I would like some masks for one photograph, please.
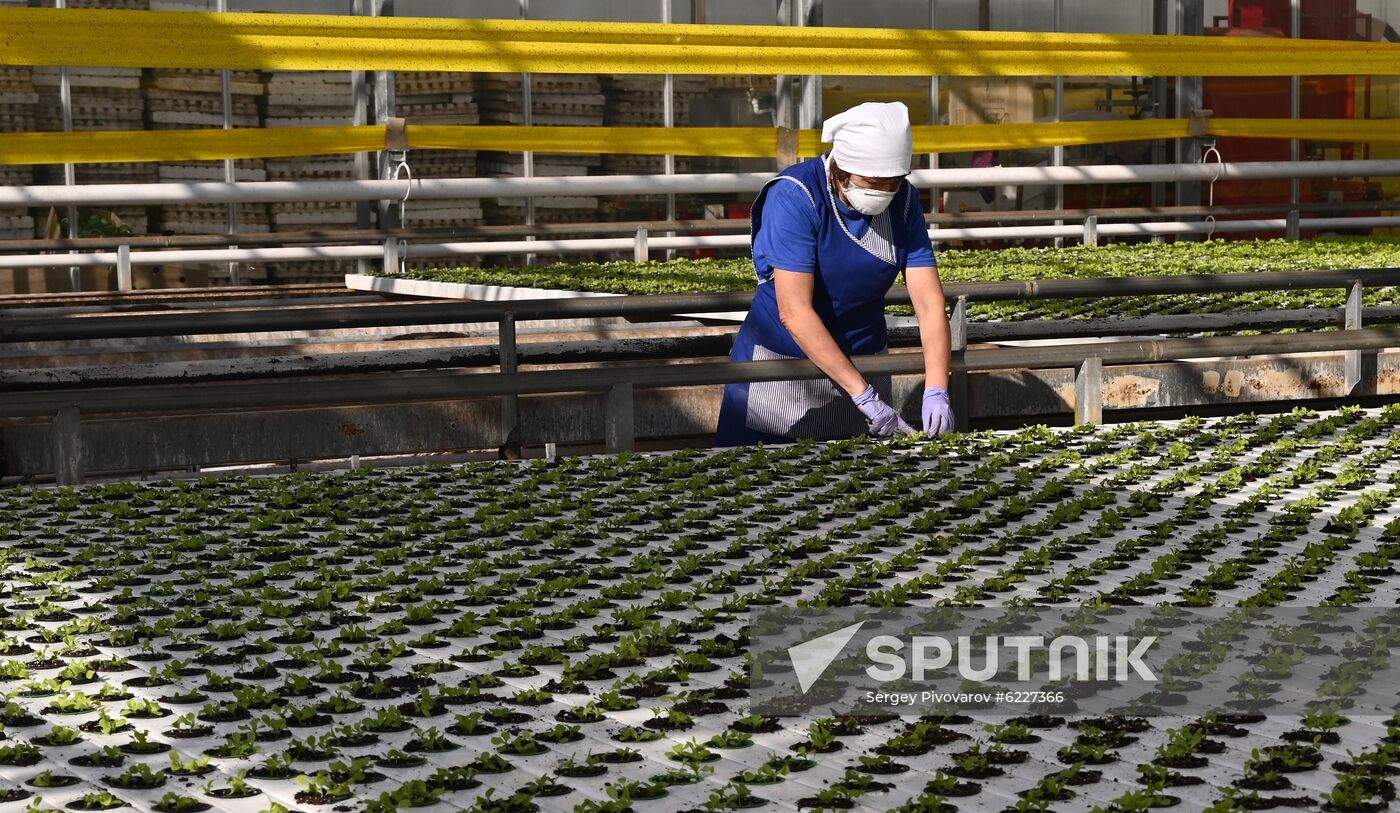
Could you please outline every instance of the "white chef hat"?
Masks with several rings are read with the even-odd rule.
[[[912,156],[912,131],[907,107],[901,102],[868,102],[860,104],[826,120],[823,125],[821,141],[832,144],[832,158],[841,169],[866,177],[887,177],[902,176],[910,173]]]

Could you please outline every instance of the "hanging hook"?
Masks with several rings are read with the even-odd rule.
[[[1214,167],[1212,176],[1209,182],[1207,208],[1214,208],[1214,186],[1223,173],[1223,159],[1214,139],[1202,143],[1203,149],[1200,161],[1204,166],[1213,155],[1214,159]],[[1207,233],[1206,240],[1212,240],[1217,221],[1213,214],[1208,213],[1204,221],[1210,224],[1210,229]]]
[[[392,170],[390,180],[398,181],[402,171],[406,183],[403,195],[398,202],[400,224],[404,224],[406,220],[406,203],[410,196],[412,189],[412,172],[407,160],[407,150],[397,154],[391,152],[388,159],[392,162],[396,162]]]
[[[399,209],[399,220],[402,224],[406,217],[406,203],[412,191],[412,173],[407,161],[408,149],[407,125],[405,119],[398,117],[390,117],[385,121],[386,134],[385,152],[389,163],[393,166],[389,180],[398,181],[401,173],[405,176],[406,185],[404,193],[398,203]]]

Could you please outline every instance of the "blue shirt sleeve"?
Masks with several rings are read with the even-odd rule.
[[[775,268],[794,272],[813,273],[817,268],[817,237],[819,222],[813,205],[805,189],[799,184],[788,181],[778,181],[769,187],[762,204],[761,226],[753,241],[753,250],[756,267],[761,270]]]
[[[906,208],[906,232],[908,239],[906,246],[908,254],[905,268],[936,267],[937,263],[928,233],[928,227],[924,217],[919,196],[916,191],[911,195]]]

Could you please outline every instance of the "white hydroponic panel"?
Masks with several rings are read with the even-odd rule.
[[[1400,732],[1384,722],[1318,713],[1309,718],[1110,719],[996,718],[976,709],[942,719],[769,719],[747,713],[744,613],[753,602],[906,606],[1030,603],[1396,604],[1398,410],[1346,410],[1055,431],[1042,428],[886,444],[863,440],[778,447],[256,478],[0,491],[4,570],[0,673],[7,696],[0,752],[1,810],[122,806],[171,810],[387,810],[423,804],[433,809],[651,811],[752,807],[932,811],[1250,808],[1328,804],[1334,811],[1378,809],[1391,799]]]

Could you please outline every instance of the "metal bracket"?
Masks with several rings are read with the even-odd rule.
[[[1213,110],[1209,109],[1190,111],[1188,122],[1188,131],[1190,136],[1198,138],[1209,137],[1209,125]]]
[[[401,274],[405,268],[405,262],[408,251],[408,245],[405,240],[395,237],[389,237],[384,241],[383,268],[385,275]]]
[[[385,120],[386,134],[385,151],[391,154],[405,154],[409,146],[406,128],[406,119],[399,117],[390,117]]]
[[[130,246],[124,244],[119,246],[117,252],[118,256],[117,273],[118,291],[123,292],[130,292],[133,288],[133,278]]]
[[[1099,224],[1097,215],[1091,215],[1086,217],[1083,223],[1083,234],[1082,241],[1085,246],[1097,246],[1099,241],[1099,235],[1098,228]]]
[[[1103,382],[1102,361],[1099,357],[1087,357],[1076,371],[1075,384],[1075,425],[1094,425],[1101,424],[1103,420],[1102,391]]]
[[[1345,351],[1344,358],[1344,385],[1348,396],[1355,397],[1375,394],[1377,388],[1378,356],[1376,351],[1354,349]],[[1361,281],[1357,280],[1349,287],[1345,310],[1344,329],[1350,331],[1363,330],[1363,299],[1364,287]]]

